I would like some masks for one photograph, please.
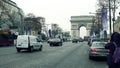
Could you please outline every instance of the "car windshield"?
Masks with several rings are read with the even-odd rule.
[[[105,46],[105,42],[93,42],[92,47],[104,47]]]

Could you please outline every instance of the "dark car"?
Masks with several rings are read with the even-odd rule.
[[[84,36],[84,41],[89,41],[87,40],[91,37],[89,36]]]
[[[89,59],[92,59],[98,57],[107,57],[108,53],[109,55],[109,50],[108,49],[104,49],[106,48],[104,47],[106,43],[107,42],[102,42],[98,41],[100,42],[96,41],[94,42],[93,42],[90,48],[89,53]]]
[[[82,42],[85,41],[81,38],[77,39],[80,41],[78,42]]]
[[[51,46],[62,46],[63,43],[61,39],[59,38],[52,38],[47,41],[50,45]]]
[[[77,39],[72,39],[72,43],[76,43],[80,41]]]

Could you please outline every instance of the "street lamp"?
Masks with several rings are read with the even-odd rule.
[[[116,5],[116,0],[114,0],[113,3],[113,10],[112,8],[113,12],[113,19],[112,17],[113,24],[112,28],[113,26],[113,31],[114,33],[114,29],[115,17],[115,11],[116,7],[115,3]]]
[[[109,21],[110,25],[109,23],[110,27],[110,35],[111,37],[111,32],[112,34],[111,29],[111,1],[109,0]]]

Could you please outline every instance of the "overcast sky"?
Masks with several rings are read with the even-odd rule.
[[[95,12],[95,8],[96,0],[11,0],[13,1],[21,8],[22,8],[25,14],[30,13],[32,13],[36,15],[36,16],[40,16],[45,17],[46,20],[46,24],[56,23],[59,24],[59,25],[62,29],[66,31],[70,31],[71,28],[70,17],[76,15],[89,15],[89,12]]]

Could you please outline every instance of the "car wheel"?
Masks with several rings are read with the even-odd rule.
[[[61,43],[61,47],[63,45],[62,41]]]
[[[59,46],[62,44],[58,43],[56,44]]]
[[[21,49],[17,48],[17,52],[20,52],[20,50]]]
[[[59,43],[59,46],[62,46],[62,43]]]
[[[29,48],[29,51],[32,52],[33,50],[33,46]]]
[[[50,43],[50,46],[52,46],[54,45]]]
[[[89,59],[93,59],[93,57],[91,56],[89,56]]]
[[[39,51],[42,51],[42,44],[41,47],[40,46]]]

